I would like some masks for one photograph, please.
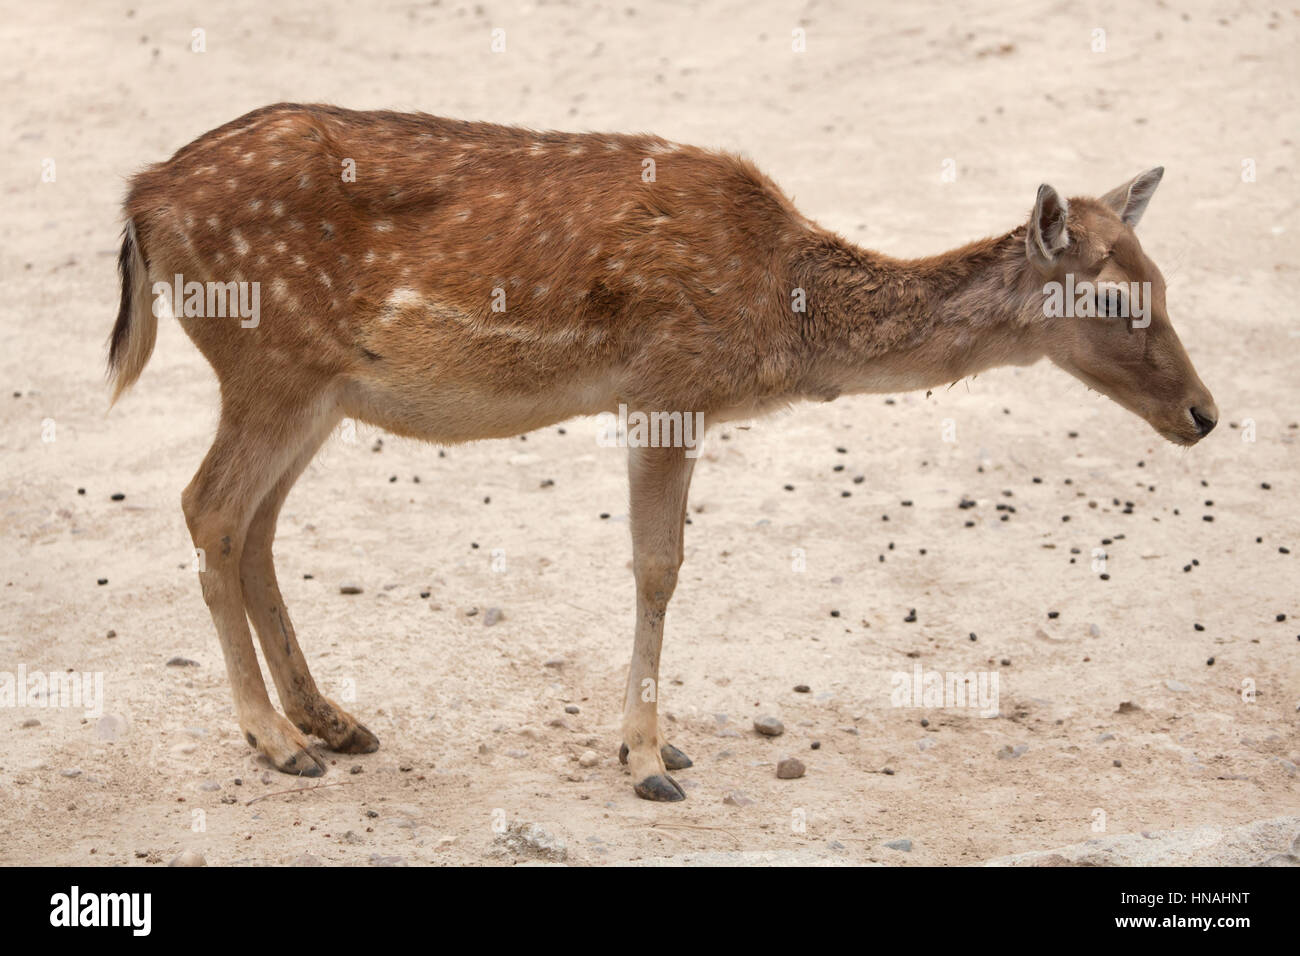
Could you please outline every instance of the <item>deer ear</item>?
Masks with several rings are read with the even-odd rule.
[[[1156,167],[1140,174],[1130,181],[1112,190],[1101,197],[1101,201],[1115,212],[1125,224],[1135,228],[1142,217],[1151,198],[1163,175],[1163,167]]]
[[[1027,253],[1031,262],[1042,271],[1050,271],[1056,263],[1061,253],[1069,244],[1069,236],[1067,231],[1068,203],[1051,185],[1044,184],[1039,187],[1033,212],[1030,219],[1026,239]]]

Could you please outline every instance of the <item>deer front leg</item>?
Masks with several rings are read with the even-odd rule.
[[[666,608],[674,591],[683,555],[683,531],[688,490],[694,459],[686,457],[682,448],[632,448],[629,453],[629,469],[634,571],[637,591],[637,613],[634,646],[626,693],[621,758],[629,765],[637,795],[648,800],[675,801],[684,799],[686,794],[666,770],[691,766],[689,758],[662,740],[658,723],[659,665]]]

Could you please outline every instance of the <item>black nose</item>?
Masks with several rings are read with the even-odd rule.
[[[1189,411],[1201,437],[1208,435],[1214,428],[1217,423],[1217,418],[1206,415],[1202,410],[1195,406],[1191,406]]]

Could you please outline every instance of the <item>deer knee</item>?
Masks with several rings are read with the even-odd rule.
[[[681,560],[675,557],[657,556],[636,561],[634,569],[638,590],[642,598],[654,606],[666,605],[675,591]]]
[[[197,491],[195,484],[191,483],[182,494],[182,507],[194,547],[203,558],[203,565],[207,568],[237,564],[242,554],[242,543],[239,522],[226,513],[208,506]]]

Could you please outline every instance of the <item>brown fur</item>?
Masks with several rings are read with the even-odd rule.
[[[1163,281],[1131,232],[1160,176],[1147,174],[1101,199],[1063,200],[1046,186],[1027,226],[938,256],[906,262],[855,247],[804,218],[777,187],[746,160],[648,136],[542,132],[426,116],[283,104],[258,110],[203,136],[134,179],[126,204],[122,308],[109,346],[115,398],[138,377],[150,353],[156,324],[147,290],[157,281],[260,282],[263,318],[255,329],[228,318],[179,319],[221,380],[222,414],[216,440],[182,500],[196,547],[205,550],[204,593],[222,642],[242,729],[282,770],[315,774],[324,769],[303,735],[311,732],[342,751],[375,749],[375,736],[316,690],[276,586],[270,548],[279,508],[296,478],[342,415],[438,443],[511,436],[575,416],[617,408],[703,413],[708,425],[807,399],[930,387],[1002,364],[1027,364],[1045,356],[1147,419],[1171,440],[1193,443],[1205,430],[1187,410],[1218,418],[1165,313]],[[683,794],[667,772],[655,705],[663,618],[680,566],[686,497],[693,461],[679,448],[634,448],[628,453],[638,617],[623,731],[638,794],[676,800]],[[1151,327],[1131,333],[1112,320],[1043,318],[1042,285],[1072,269],[1080,277],[1151,281],[1157,291]],[[260,678],[246,615],[256,629],[290,723],[275,712]],[[344,159],[356,160],[356,182],[342,180]],[[641,178],[645,159],[655,160],[654,182]],[[803,312],[791,307],[799,289],[807,302]]]

